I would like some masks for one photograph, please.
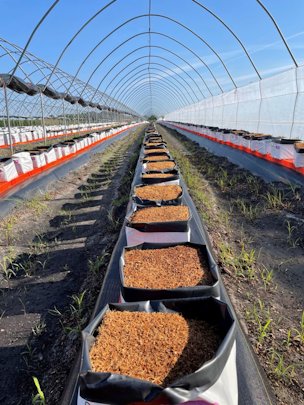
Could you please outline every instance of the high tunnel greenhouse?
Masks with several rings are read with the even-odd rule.
[[[300,0],[95,0],[91,0],[1,1],[0,65],[0,403],[4,405],[157,405],[189,404],[204,405],[286,405],[303,403],[304,381],[304,176],[304,3]]]

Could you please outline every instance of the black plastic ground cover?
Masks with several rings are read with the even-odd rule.
[[[91,156],[94,154],[102,152],[106,147],[128,135],[128,134],[135,129],[130,128],[116,136],[106,140],[80,155],[70,160],[65,162],[61,165],[50,169],[32,178],[16,187],[2,199],[0,199],[0,218],[6,217],[10,210],[14,208],[18,202],[27,199],[36,192],[44,193],[48,190],[48,186],[55,181],[59,180],[71,171],[76,169],[87,163]]]
[[[173,129],[184,135],[188,138],[198,143],[198,144],[217,156],[222,156],[227,158],[231,162],[243,168],[248,170],[265,181],[270,182],[296,183],[297,184],[304,185],[304,176],[292,170],[282,166],[280,166],[245,152],[217,142],[214,142],[208,139],[191,133],[185,130],[182,130],[178,128]]]
[[[221,300],[228,304],[236,320],[236,339],[237,365],[239,405],[274,405],[276,402],[265,373],[261,367],[255,354],[241,327],[222,281],[220,279]],[[103,308],[110,303],[118,302],[120,297],[120,279],[119,262],[125,246],[127,246],[125,231],[126,221],[122,226],[118,240],[112,254],[111,258],[104,281],[91,317],[91,322]],[[202,244],[206,244],[214,259],[215,256],[208,235],[201,221],[200,217],[181,175],[180,184],[184,191],[182,203],[188,206],[192,214],[190,223],[191,231],[191,237],[190,242]],[[71,371],[69,378],[61,403],[63,405],[77,405],[77,398],[79,386],[79,373],[81,361],[81,355],[80,352]],[[143,147],[139,158],[131,188],[131,192],[136,185],[141,184],[141,178],[142,166],[141,157],[143,153]],[[130,200],[128,210],[130,210],[132,202]]]

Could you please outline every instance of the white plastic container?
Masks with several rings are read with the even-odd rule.
[[[16,166],[16,167],[18,174],[23,174],[29,172],[33,170],[33,164],[30,153],[28,152],[19,152],[12,155],[12,158]]]
[[[18,177],[18,174],[16,166],[14,161],[10,158],[3,158],[5,159],[0,159],[0,181],[3,182],[7,182],[12,180]]]

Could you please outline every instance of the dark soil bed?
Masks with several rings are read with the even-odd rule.
[[[105,316],[99,329],[97,339],[90,352],[92,368],[94,372],[108,372],[125,375],[165,386],[179,378],[194,372],[204,363],[212,358],[220,343],[220,338],[215,328],[200,320],[187,320],[178,314],[109,311]]]
[[[149,186],[137,187],[135,190],[135,196],[142,200],[159,201],[167,201],[174,200],[180,197],[182,193],[182,188],[177,185],[172,185],[162,186],[158,185],[154,186],[153,185]]]
[[[128,287],[154,289],[170,289],[202,285],[212,285],[213,279],[208,264],[198,248],[180,245],[180,246],[169,247],[157,249],[146,249],[142,250],[134,249],[125,252],[125,263],[123,271],[124,275],[124,285]]]

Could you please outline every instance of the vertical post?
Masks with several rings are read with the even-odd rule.
[[[64,137],[67,138],[67,125],[66,121],[65,110],[64,100],[62,97],[63,116],[64,120],[64,129],[65,127],[64,131],[66,136]]]
[[[41,110],[42,125],[43,129],[44,143],[45,146],[47,141],[46,138],[46,128],[45,123],[44,106],[42,92],[40,92],[40,96]]]
[[[77,101],[77,115],[78,129],[78,134],[80,131],[80,126],[79,111],[79,105]]]
[[[5,100],[6,114],[7,118],[7,122],[9,138],[10,145],[11,155],[13,154],[13,146],[12,137],[10,121],[9,108],[8,103],[7,90],[6,85],[3,81],[4,98]]]

